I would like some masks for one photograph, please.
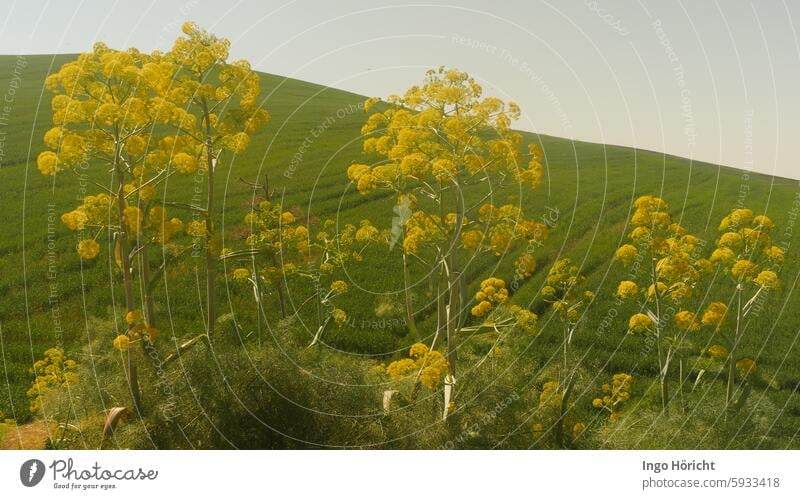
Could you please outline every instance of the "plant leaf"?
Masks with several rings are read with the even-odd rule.
[[[101,442],[101,448],[102,450],[103,444],[106,440],[120,424],[124,423],[129,414],[129,410],[125,407],[113,407],[109,412],[106,418],[103,430]]]

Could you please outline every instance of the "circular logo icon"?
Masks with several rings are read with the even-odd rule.
[[[37,459],[31,459],[24,462],[20,469],[20,479],[23,485],[27,487],[33,487],[40,483],[44,476],[45,472],[45,466],[43,462]]]

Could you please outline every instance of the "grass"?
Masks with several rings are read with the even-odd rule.
[[[538,294],[547,268],[556,258],[571,257],[587,277],[587,287],[598,296],[574,338],[575,356],[586,357],[575,403],[585,406],[614,372],[626,371],[637,377],[630,405],[637,431],[624,436],[618,430],[599,429],[585,445],[594,447],[799,447],[800,403],[796,395],[800,383],[800,300],[795,282],[800,275],[800,261],[796,258],[799,182],[635,149],[525,133],[526,141],[540,143],[545,153],[547,175],[541,188],[533,194],[520,194],[520,201],[529,218],[554,217],[556,226],[537,254],[540,270],[514,293],[514,301],[547,312]],[[612,294],[625,271],[611,259],[614,251],[625,238],[632,199],[642,194],[658,194],[669,202],[673,217],[713,246],[718,222],[734,205],[741,204],[772,217],[778,227],[776,242],[790,245],[782,275],[784,285],[750,323],[740,351],[751,353],[770,385],[756,388],[746,412],[752,417],[715,429],[698,421],[713,421],[716,397],[724,391],[724,377],[698,359],[692,371],[695,376],[703,366],[710,369],[691,397],[702,407],[703,417],[687,425],[654,413],[659,400],[652,354],[644,352],[642,340],[625,334],[632,307],[618,308]],[[50,127],[49,94],[43,90],[44,76],[71,58],[67,55],[26,57],[6,125],[0,125],[4,154],[0,170],[0,200],[2,200],[5,237],[0,239],[0,348],[5,388],[0,392],[0,412],[22,423],[30,420],[25,392],[33,379],[27,370],[45,349],[58,344],[87,367],[95,390],[104,394],[110,371],[99,368],[116,332],[122,290],[110,278],[113,262],[103,258],[82,264],[74,250],[77,236],[57,221],[86,193],[75,177],[44,177],[36,170],[35,158],[43,148],[42,135]],[[218,220],[224,234],[224,246],[238,247],[237,230],[254,196],[248,183],[262,182],[266,176],[287,207],[298,207],[314,219],[335,218],[340,223],[357,223],[363,217],[379,226],[389,228],[393,217],[393,199],[377,193],[362,197],[349,185],[344,170],[361,157],[359,128],[366,118],[359,106],[363,96],[268,74],[261,74],[264,103],[272,118],[269,125],[254,136],[250,148],[241,156],[225,159],[217,176],[220,211]],[[352,320],[324,340],[338,357],[324,357],[342,372],[349,361],[355,370],[398,356],[409,344],[402,325],[400,253],[374,250],[366,256],[366,264],[347,267],[352,290],[344,305]],[[504,434],[530,434],[530,397],[547,377],[551,359],[558,359],[560,332],[546,315],[539,336],[514,340],[511,358],[497,377],[486,380],[485,389],[475,395],[475,405],[502,392],[496,383],[513,373],[514,390],[527,394],[513,404],[517,427],[509,422]],[[191,255],[170,268],[158,288],[156,301],[164,339],[160,341],[166,353],[176,342],[202,332],[203,261]],[[221,287],[220,312],[233,314],[242,334],[217,352],[253,349],[253,357],[271,365],[264,348],[280,327],[258,332],[249,289],[227,282]],[[511,279],[514,253],[501,258],[475,257],[466,270],[470,291],[488,274]],[[424,279],[414,288],[422,335],[431,335],[436,312],[426,305],[431,295]],[[172,177],[164,190],[168,200],[189,200],[195,194],[196,177]],[[0,56],[0,94],[11,87],[17,56]],[[311,338],[316,326],[302,313],[292,327],[299,345]],[[270,350],[315,373],[325,363],[306,358],[306,354]],[[537,444],[524,439],[475,439],[474,446],[528,446]],[[346,432],[318,445],[348,445],[348,440],[368,442],[375,432],[355,437]],[[409,438],[385,446],[442,446],[442,440]],[[311,376],[315,397],[336,378]],[[357,407],[373,411],[380,403],[361,393]],[[189,413],[204,405],[195,397],[183,400]],[[206,437],[203,446],[227,446],[225,439]],[[648,425],[667,423],[678,429],[667,434]],[[247,413],[231,412],[227,421],[247,421]],[[699,332],[698,345],[713,341],[711,332]],[[238,433],[240,446],[253,436],[244,429]],[[425,272],[421,264],[411,270],[418,279]],[[215,388],[215,397],[225,397],[225,386]],[[477,200],[482,194],[476,186],[468,195]],[[251,362],[245,352],[235,354],[243,363]],[[97,182],[103,181],[103,172],[90,173]],[[250,397],[266,397],[259,386]],[[192,375],[177,372],[188,384]],[[705,302],[725,295],[701,297]],[[292,299],[298,306],[302,292]]]

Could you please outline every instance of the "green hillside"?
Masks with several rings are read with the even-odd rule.
[[[719,221],[738,203],[771,217],[778,227],[773,238],[789,245],[781,287],[751,320],[741,348],[755,358],[766,384],[756,389],[749,402],[754,418],[724,436],[704,434],[661,436],[660,445],[679,447],[799,447],[800,403],[796,393],[800,384],[800,294],[795,285],[800,273],[800,230],[796,230],[800,190],[798,181],[746,173],[738,170],[632,148],[570,141],[562,138],[525,133],[525,141],[541,143],[546,159],[546,177],[537,192],[520,194],[523,208],[531,219],[549,216],[556,221],[544,246],[537,250],[538,272],[517,289],[512,299],[541,314],[542,334],[514,344],[520,369],[534,373],[559,351],[560,332],[552,321],[539,294],[548,266],[558,258],[570,257],[587,277],[587,288],[598,295],[575,337],[575,350],[583,355],[588,376],[575,397],[584,404],[611,375],[624,370],[637,376],[635,395],[645,407],[657,398],[656,368],[643,352],[642,339],[625,334],[632,306],[618,311],[612,297],[625,270],[611,258],[626,236],[632,201],[642,194],[656,194],[669,202],[673,217],[713,247]],[[83,263],[75,253],[76,236],[59,222],[60,213],[73,209],[83,195],[78,180],[66,174],[46,178],[37,171],[35,157],[43,149],[42,136],[50,126],[50,94],[42,88],[45,76],[71,56],[27,56],[21,70],[17,56],[0,56],[0,97],[18,80],[7,124],[0,124],[0,133],[5,134],[4,155],[0,169],[0,193],[5,231],[0,241],[0,334],[3,371],[0,412],[22,423],[31,420],[25,393],[33,379],[28,370],[47,348],[59,345],[86,366],[95,361],[97,344],[111,345],[112,303],[123,300],[120,288],[111,286],[109,257]],[[380,228],[391,228],[394,199],[381,194],[359,195],[348,181],[345,169],[362,157],[360,128],[366,118],[362,108],[363,96],[279,76],[262,74],[262,96],[271,117],[268,126],[256,133],[247,151],[233,160],[226,158],[217,175],[221,224],[227,248],[241,246],[240,227],[255,193],[248,183],[262,183],[266,175],[286,207],[296,207],[312,219],[334,218],[341,224],[368,218]],[[409,345],[403,322],[400,251],[373,250],[365,264],[347,269],[353,291],[347,296],[348,324],[325,337],[326,345],[355,361],[396,359]],[[204,277],[202,257],[188,257],[169,270],[157,291],[164,351],[168,353],[175,340],[189,338],[203,330]],[[229,281],[221,287],[220,314],[241,315],[243,324],[255,323],[251,291]],[[499,260],[483,256],[471,261],[466,270],[471,291],[488,275],[511,277],[515,254]],[[415,290],[422,336],[430,338],[435,322],[435,309],[426,306],[427,284],[423,281]],[[196,189],[191,179],[171,177],[165,187],[167,199],[189,201]],[[270,333],[247,326],[242,342],[268,342]],[[698,390],[724,390],[722,376],[707,374]],[[606,441],[606,446],[657,445],[647,441],[616,444]],[[696,312],[709,302],[722,297],[698,297]],[[105,378],[98,375],[96,391],[103,392]],[[106,174],[94,171],[96,182],[108,181]],[[411,270],[421,279],[424,267],[418,264]],[[710,345],[712,333],[698,332]],[[314,326],[304,328],[310,340]],[[479,185],[470,198],[480,198]],[[528,382],[541,385],[540,377]]]

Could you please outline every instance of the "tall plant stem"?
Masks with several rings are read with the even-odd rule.
[[[124,191],[124,171],[120,165],[119,158],[121,153],[119,140],[115,140],[114,162],[113,167],[117,182],[116,188],[117,200],[117,208],[120,228],[117,234],[117,242],[119,249],[126,309],[127,312],[135,312],[135,305],[130,258],[130,246],[128,238],[128,230],[124,216],[126,205]],[[130,348],[126,352],[126,367],[128,382],[133,404],[137,412],[141,414],[141,394],[138,379],[136,360]],[[129,324],[126,332],[130,335],[133,326]]]
[[[151,283],[149,250],[149,246],[146,242],[140,253],[140,262],[142,285],[145,307],[145,317],[147,325],[151,327],[155,327],[156,323],[154,302],[151,290]]]
[[[449,403],[454,400],[455,394],[457,351],[457,339],[461,328],[462,298],[462,279],[460,266],[458,258],[458,248],[464,216],[464,208],[458,183],[454,181],[454,190],[456,219],[453,234],[449,244],[447,256],[442,259],[446,271],[448,298],[446,320],[448,375],[450,387]],[[444,223],[444,200],[440,189],[440,201],[441,219]],[[446,395],[444,413],[446,419],[450,412],[447,395]]]
[[[280,312],[281,319],[285,319],[287,316],[286,302],[285,301],[284,292],[285,280],[283,276],[283,271],[279,275],[278,281],[276,286],[277,290]],[[273,200],[273,192],[270,188],[268,174],[265,174],[264,191],[265,199],[271,203]],[[282,267],[275,253],[271,253],[270,257],[272,265],[277,269]],[[259,317],[259,328],[260,326],[260,315]],[[307,226],[309,225],[307,221]]]
[[[661,306],[660,299],[660,292],[658,286],[657,260],[653,257],[652,262],[652,275],[655,299],[656,307],[656,337],[658,361],[660,387],[662,407],[662,411],[666,413],[669,399],[669,395],[662,342]]]
[[[570,329],[569,324],[565,323],[564,326],[563,354],[562,376],[564,380],[566,380],[568,368],[568,353],[569,341]]]
[[[679,359],[679,389],[681,408],[685,411],[686,407],[684,397],[684,381],[685,377],[684,372],[684,360],[681,356]]]
[[[742,316],[742,286],[739,282],[736,289],[736,300],[737,306],[736,327],[735,332],[728,359],[728,373],[726,391],[726,406],[729,410],[732,407],[735,384],[735,375],[736,353],[741,334]]]
[[[204,103],[203,109],[206,126],[205,133],[206,164],[207,174],[207,199],[205,217],[206,241],[206,286],[207,296],[206,335],[210,338],[216,323],[216,302],[215,297],[216,269],[217,259],[214,253],[214,236],[213,227],[214,205],[214,173],[216,162],[212,149],[212,134],[208,109],[207,105]]]
[[[566,443],[564,437],[564,426],[569,408],[569,398],[573,382],[573,377],[568,374],[568,351],[572,330],[569,323],[565,321],[564,326],[563,359],[560,390],[561,388],[561,402],[559,406],[559,418],[556,424],[555,431],[555,436],[556,442],[559,447],[564,447]]]
[[[280,315],[281,319],[285,319],[287,317],[287,313],[284,292],[285,280],[283,276],[283,272],[281,270],[276,284],[279,306]],[[272,264],[276,269],[280,269],[281,267],[280,263],[276,255],[273,253],[271,256],[271,260]]]

